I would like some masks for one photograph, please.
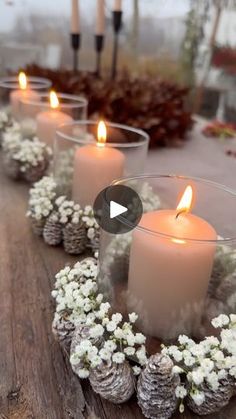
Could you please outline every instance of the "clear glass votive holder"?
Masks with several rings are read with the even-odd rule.
[[[155,352],[160,341],[175,341],[179,334],[185,334],[197,338],[214,334],[215,330],[211,325],[211,320],[219,314],[236,313],[236,229],[235,225],[236,203],[236,192],[216,183],[201,179],[180,176],[144,175],[117,180],[112,184],[128,186],[135,190],[142,199],[144,213],[138,225],[131,232],[115,235],[101,230],[99,247],[100,269],[98,281],[99,286],[115,312],[121,312],[124,317],[133,312],[138,314],[138,327],[148,338],[149,350]],[[187,186],[191,186],[192,196],[191,211],[188,212],[181,202],[181,198]],[[116,218],[125,226],[133,227],[123,214]],[[109,190],[103,204],[109,206]],[[179,203],[183,208],[176,209]]]
[[[51,104],[51,93],[44,93],[39,96],[37,100],[23,99],[20,102],[20,113],[19,117],[22,130],[24,134],[35,132],[39,139],[43,142],[52,147],[54,140],[56,131],[59,126],[63,124],[70,123],[74,120],[86,119],[87,115],[88,102],[86,98],[79,96],[61,93],[56,93],[56,99],[54,94],[53,100]]]
[[[111,182],[123,176],[132,175],[136,174],[143,170],[147,154],[149,140],[149,136],[144,131],[127,126],[114,123],[106,123],[106,142],[97,141],[98,121],[88,121],[77,121],[60,126],[57,131],[54,146],[54,174],[60,193],[71,198],[83,207],[87,205],[92,205],[99,192],[111,184]]]
[[[19,84],[18,75],[13,77],[6,77],[0,78],[0,103],[2,110],[5,110],[8,114],[12,114],[14,118],[18,119],[19,115],[19,102],[20,98],[30,99],[31,98],[36,100],[40,94],[46,92],[51,88],[52,84],[50,80],[45,78],[37,77],[26,76],[26,82],[27,84],[25,89],[20,88]]]

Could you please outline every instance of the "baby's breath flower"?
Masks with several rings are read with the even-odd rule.
[[[124,353],[128,356],[133,356],[135,353],[135,348],[133,347],[128,347],[124,348]]]
[[[102,348],[99,352],[99,354],[102,360],[107,361],[109,361],[111,359],[112,353],[111,351],[105,348]]]
[[[78,371],[78,375],[81,379],[85,379],[89,377],[89,370],[85,368],[80,369]]]
[[[177,386],[176,390],[175,391],[176,397],[182,399],[187,395],[187,391],[184,386]]]
[[[106,327],[107,331],[111,332],[115,331],[115,330],[117,326],[118,325],[114,322],[116,321],[109,321],[106,325]]]
[[[198,391],[192,392],[190,394],[191,398],[193,399],[197,406],[200,406],[205,400],[205,396],[203,392],[196,390]]]
[[[103,336],[104,332],[104,329],[102,325],[98,324],[96,325],[91,328],[89,333],[91,338],[96,338],[102,336]]]
[[[129,320],[131,323],[135,323],[137,321],[138,317],[138,315],[137,314],[133,312],[134,313],[130,313],[129,316]]]
[[[212,320],[212,322],[211,322],[214,328],[220,328],[225,326],[228,325],[230,320],[228,316],[224,314],[222,314]]]
[[[133,366],[133,369],[132,367],[134,375],[138,376],[141,372],[141,368],[137,366]]]
[[[121,352],[117,352],[113,354],[112,358],[113,362],[118,363],[116,364],[120,364],[123,363],[125,359],[125,355]]]

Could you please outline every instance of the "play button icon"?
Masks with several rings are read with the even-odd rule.
[[[118,203],[114,201],[110,201],[110,217],[111,219],[116,217],[128,211],[128,208],[124,207],[123,205],[119,204]]]
[[[99,193],[94,203],[93,209],[96,220],[102,229],[112,234],[122,234],[131,231],[140,221],[143,211],[142,201],[136,191],[129,187],[121,185],[115,185],[108,187]]]

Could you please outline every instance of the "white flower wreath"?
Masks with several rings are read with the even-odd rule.
[[[56,317],[68,312],[68,320],[76,326],[81,325],[88,327],[88,333],[75,348],[70,357],[71,366],[79,366],[76,371],[80,378],[88,378],[92,370],[97,368],[103,362],[112,362],[118,364],[128,360],[131,364],[134,374],[138,376],[148,361],[147,350],[145,344],[146,338],[143,334],[133,330],[138,317],[135,312],[128,315],[128,321],[124,320],[121,313],[112,313],[110,304],[104,301],[103,295],[99,292],[96,279],[98,272],[97,262],[90,259],[84,259],[72,268],[66,267],[56,275],[55,289],[51,292],[56,301]],[[222,314],[212,320],[213,327],[222,329],[219,338],[213,336],[207,337],[198,343],[187,336],[181,334],[176,345],[166,346],[162,345],[162,354],[170,357],[173,362],[173,373],[181,376],[181,384],[176,387],[175,394],[180,401],[179,408],[180,412],[184,412],[184,399],[190,397],[199,406],[206,400],[202,385],[204,381],[213,391],[217,391],[222,379],[233,380],[236,384],[236,314],[227,315]],[[99,337],[99,345],[94,344]]]

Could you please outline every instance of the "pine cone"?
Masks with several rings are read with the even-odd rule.
[[[68,223],[63,229],[63,243],[65,251],[70,254],[80,254],[84,252],[86,248],[87,242],[87,238],[86,229],[83,223],[77,223],[79,224],[72,223]]]
[[[205,400],[202,404],[198,406],[190,396],[188,397],[187,402],[188,407],[195,413],[199,415],[206,415],[218,412],[220,410],[227,405],[230,399],[234,394],[234,388],[232,380],[222,379],[219,389],[215,391],[210,388],[207,384],[203,384],[201,388],[205,395]]]
[[[33,217],[30,217],[31,222],[31,226],[34,233],[35,234],[42,237],[44,228],[46,221],[46,217],[44,217],[38,220]]]
[[[3,164],[5,172],[9,177],[15,180],[17,180],[21,178],[20,165],[21,164],[17,161],[11,158],[12,157],[8,154],[10,153],[3,153]]]
[[[47,169],[49,165],[49,161],[47,157],[45,156],[43,160],[38,163],[37,166],[31,166],[28,168],[26,170],[22,175],[25,180],[30,183],[33,183],[41,179],[46,173]]]
[[[118,404],[123,403],[130,399],[130,398],[134,392],[134,384],[135,382],[133,373],[129,363],[126,361],[121,364],[112,363],[106,364],[104,363],[95,369],[92,370],[89,377],[90,383],[94,391],[102,397],[110,402]]]
[[[54,211],[48,218],[46,222],[44,227],[43,234],[44,241],[48,244],[52,246],[55,246],[61,243],[62,239],[62,227],[60,221],[59,223],[59,218],[56,212]]]
[[[68,314],[66,313],[55,313],[55,315],[52,324],[52,331],[55,336],[62,346],[67,350],[69,349],[75,328],[74,324],[68,320]]]
[[[70,355],[72,355],[75,351],[76,347],[82,340],[86,339],[90,339],[92,344],[98,347],[100,347],[101,343],[102,343],[103,339],[102,337],[92,339],[90,338],[89,337],[89,333],[90,327],[86,325],[79,325],[81,326],[77,326],[73,334],[72,341],[71,340]],[[80,367],[80,363],[76,364],[71,364],[72,369],[76,375],[79,372],[77,371]]]
[[[145,417],[155,419],[165,419],[170,418],[176,409],[178,401],[175,395],[175,390],[180,382],[179,376],[172,373],[173,363],[169,357],[158,353],[149,358],[147,365],[140,375],[138,382],[137,391],[138,403]]]

